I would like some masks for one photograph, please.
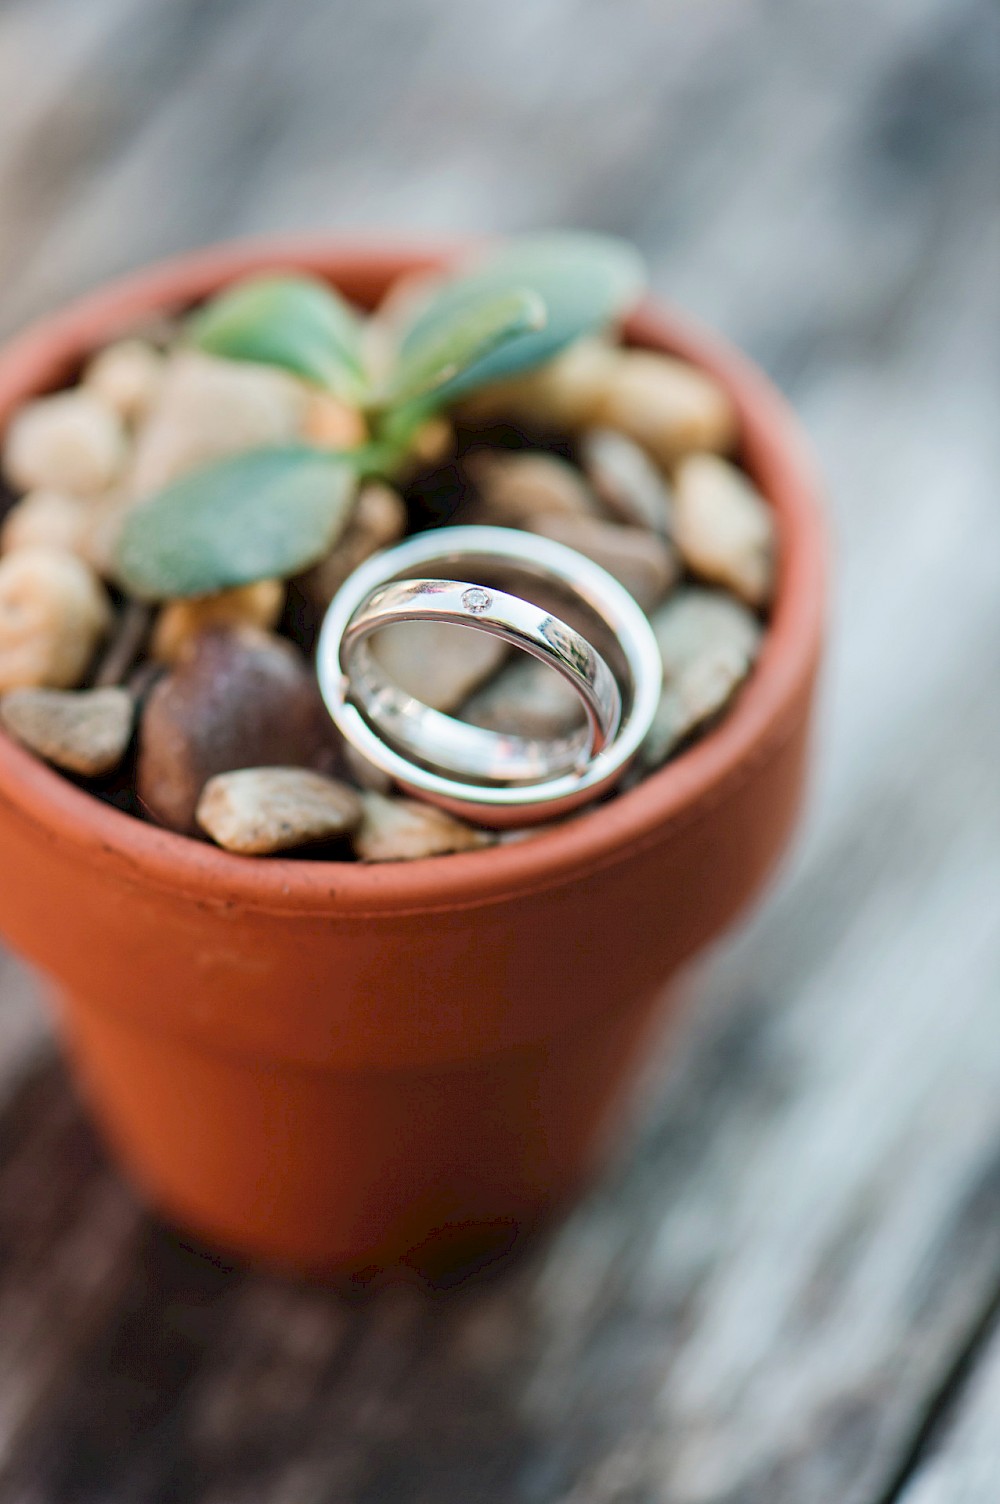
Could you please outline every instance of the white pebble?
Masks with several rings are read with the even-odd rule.
[[[165,358],[154,346],[140,339],[125,339],[112,344],[93,357],[86,368],[83,379],[84,385],[129,423],[134,423],[149,410],[158,392],[163,378]]]
[[[63,492],[47,489],[37,489],[27,493],[8,512],[0,529],[0,552],[9,553],[19,548],[40,547],[54,548],[80,555],[84,552],[89,527],[90,507],[86,501]]]
[[[94,573],[84,562],[69,553],[53,549],[25,548],[0,558],[0,692],[21,686],[74,687],[80,683],[99,645],[111,626],[112,614],[108,597]]]
[[[122,469],[126,452],[126,435],[119,415],[91,392],[81,387],[30,401],[16,412],[7,430],[3,454],[4,471],[11,484],[22,490],[45,488],[77,495],[92,495],[107,489]]]

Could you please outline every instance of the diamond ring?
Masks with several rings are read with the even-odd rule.
[[[608,791],[621,776],[648,730],[660,695],[662,672],[659,650],[644,614],[620,584],[596,564],[564,545],[516,530],[459,526],[420,534],[369,559],[342,585],[325,618],[318,645],[317,670],[325,702],[342,735],[360,754],[410,793],[485,824],[500,826],[546,821]],[[559,673],[577,692],[587,721],[578,731],[548,740],[485,730],[426,706],[389,680],[372,649],[372,637],[386,626],[430,620],[489,633],[532,655]],[[498,571],[550,591],[554,587],[606,637],[617,661],[618,677],[588,638],[553,612],[491,583]]]

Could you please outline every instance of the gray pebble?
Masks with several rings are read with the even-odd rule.
[[[494,673],[506,657],[508,649],[501,640],[481,631],[448,623],[416,622],[389,626],[372,638],[372,652],[392,682],[425,704],[441,711],[451,711],[463,703],[480,684]]]
[[[620,432],[607,428],[587,430],[580,438],[580,458],[590,484],[607,509],[620,521],[668,536],[671,530],[671,493],[663,476],[640,445]]]
[[[494,837],[488,832],[474,828],[443,811],[421,801],[366,792],[361,795],[364,811],[363,821],[354,838],[355,849],[360,859],[371,862],[405,860],[478,849],[492,844]]]
[[[676,553],[666,539],[640,528],[629,527],[592,518],[551,515],[537,518],[529,530],[573,548],[600,565],[624,586],[643,609],[649,611],[661,602],[678,579],[680,569]]]
[[[531,738],[552,739],[566,735],[581,726],[584,718],[580,698],[571,686],[556,672],[532,657],[519,653],[495,678],[476,693],[462,708],[462,719],[482,728]]]
[[[265,767],[244,769],[215,776],[206,784],[197,806],[196,820],[218,845],[232,852],[248,855],[265,855],[343,836],[359,825],[363,811],[360,795],[346,785],[318,773],[297,767]]]
[[[39,756],[63,770],[87,777],[96,777],[109,772],[121,763],[131,739],[136,705],[131,694],[120,687],[77,691],[36,688],[22,688],[9,691],[0,701],[0,721],[6,731]]]
[[[651,620],[664,663],[665,684],[656,718],[640,752],[640,762],[648,769],[658,766],[683,742],[714,719],[728,704],[753,667],[764,631],[760,622],[744,605],[722,592],[692,587],[680,590]]]

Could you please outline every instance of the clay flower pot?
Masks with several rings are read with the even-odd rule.
[[[586,1180],[605,1129],[679,968],[718,934],[759,890],[792,832],[806,771],[808,725],[822,631],[824,545],[813,475],[794,419],[763,377],[737,354],[658,306],[645,306],[629,324],[632,341],[678,354],[710,370],[730,391],[742,416],[745,464],[777,512],[781,553],[778,595],[760,663],[732,712],[702,742],[631,791],[545,835],[488,851],[378,866],[241,858],[140,822],[90,797],[0,735],[0,931],[49,981],[84,1091],[128,1174],[166,1215],[215,1244],[311,1273],[373,1270],[405,1261],[430,1268],[527,1228]],[[118,282],[30,329],[0,355],[0,423],[26,398],[70,379],[82,356],[152,311],[184,307],[239,275],[277,265],[318,271],[360,302],[372,304],[397,275],[449,253],[332,241],[255,243],[191,255]]]

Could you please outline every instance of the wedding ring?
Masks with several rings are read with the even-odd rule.
[[[628,593],[603,569],[566,546],[514,529],[458,526],[420,534],[369,559],[344,583],[329,609],[320,636],[316,665],[320,686],[333,719],[348,742],[367,760],[393,778],[405,791],[488,825],[500,826],[546,821],[608,791],[621,776],[648,730],[659,699],[662,675],[660,655],[649,622]],[[546,663],[570,683],[580,697],[587,724],[562,738],[536,739],[478,728],[422,704],[389,679],[371,649],[371,638],[385,626],[431,620],[492,634]],[[499,564],[542,586],[555,586],[573,603],[584,608],[614,645],[622,666],[620,684],[603,656],[583,635],[551,612],[487,582]]]

